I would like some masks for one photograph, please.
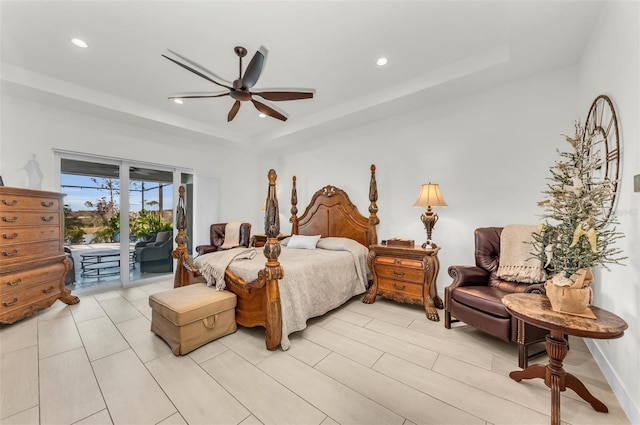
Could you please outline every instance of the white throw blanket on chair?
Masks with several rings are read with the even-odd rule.
[[[226,250],[240,246],[239,239],[240,241],[240,228],[242,224],[241,222],[230,222],[225,225],[225,239],[220,249]]]
[[[536,283],[545,281],[547,276],[541,261],[532,254],[532,234],[537,230],[537,226],[533,225],[506,225],[502,230],[500,242],[500,251],[499,266],[497,272],[497,276],[505,280],[526,283]]]
[[[195,257],[194,264],[206,280],[208,286],[215,286],[216,290],[221,290],[225,289],[225,272],[230,263],[235,260],[246,259],[251,259],[255,257],[257,249],[240,247],[227,250],[213,252]]]

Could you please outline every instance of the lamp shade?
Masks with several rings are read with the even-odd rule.
[[[447,206],[447,204],[444,200],[441,194],[440,189],[438,184],[427,183],[422,185],[419,195],[416,201],[413,206],[416,207],[430,207]]]

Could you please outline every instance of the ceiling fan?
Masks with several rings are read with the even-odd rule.
[[[235,101],[227,117],[228,123],[234,119],[243,101],[251,101],[257,110],[266,115],[284,121],[288,120],[286,116],[272,107],[255,99],[255,95],[271,101],[283,101],[313,98],[314,90],[276,91],[254,91],[250,90],[257,82],[261,74],[266,55],[266,49],[257,50],[242,75],[242,58],[247,55],[247,51],[244,47],[238,46],[233,49],[239,59],[239,77],[231,85],[218,82],[192,67],[163,54],[162,56],[183,68],[217,85],[229,90],[223,93],[201,94],[169,96],[169,99],[208,98],[230,96]],[[171,53],[192,64],[197,65],[172,51]]]

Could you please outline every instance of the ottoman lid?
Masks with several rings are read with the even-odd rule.
[[[153,294],[149,298],[149,304],[154,310],[179,327],[213,315],[236,307],[236,295],[226,290],[218,291],[214,287],[209,287],[205,283],[188,285]]]

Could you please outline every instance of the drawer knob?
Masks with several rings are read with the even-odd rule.
[[[54,217],[52,216],[46,217],[42,216],[41,219],[44,222],[49,222],[53,221]]]
[[[18,280],[11,282],[13,281],[6,281],[6,284],[9,286],[16,286],[20,285],[21,282],[22,284],[22,279],[20,278],[16,279]]]
[[[16,296],[13,301],[9,302],[5,301],[2,301],[2,305],[5,307],[9,307],[14,305],[18,302],[18,298]]]
[[[403,272],[397,272],[394,270],[392,270],[391,273],[393,276],[400,277],[402,277],[406,274]]]
[[[18,221],[18,217],[9,217],[3,216],[2,219],[5,222],[14,222]]]
[[[47,202],[43,201],[41,202],[41,206],[46,207],[44,208],[52,207],[54,204],[54,202],[52,201]]]
[[[2,254],[7,257],[13,257],[17,255],[18,255],[18,249],[14,249],[12,252],[2,251]]]
[[[12,234],[14,235],[10,235],[3,233],[2,236],[5,239],[15,239],[17,238],[19,234],[17,233]]]
[[[392,286],[397,289],[400,290],[401,290],[405,289],[405,285],[403,284],[398,284],[395,282],[393,282]]]
[[[2,204],[9,206],[14,206],[18,204],[18,200],[8,201],[6,199],[2,199]]]
[[[44,289],[41,291],[45,294],[51,293],[55,288],[52,286],[48,287],[50,288]]]

